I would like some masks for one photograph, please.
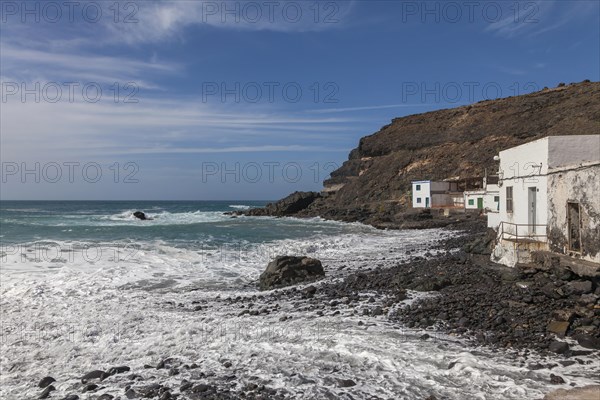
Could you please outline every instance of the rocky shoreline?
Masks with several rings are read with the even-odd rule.
[[[315,318],[326,318],[338,315],[349,315],[361,318],[360,324],[367,325],[385,320],[401,329],[406,328],[430,332],[421,336],[422,341],[433,340],[437,332],[468,339],[474,344],[493,349],[513,350],[520,354],[522,366],[532,371],[548,369],[547,385],[570,384],[563,377],[550,372],[555,366],[586,365],[600,362],[600,288],[598,280],[584,279],[564,270],[539,270],[532,268],[509,269],[489,262],[489,246],[492,239],[486,230],[483,217],[471,216],[452,220],[453,226],[461,228],[461,234],[444,242],[423,257],[415,257],[409,262],[386,268],[368,266],[341,279],[320,281],[299,287],[295,286],[218,300],[229,307],[239,310],[238,317],[251,319],[280,310],[280,303],[291,304],[291,310],[279,320],[294,319],[296,312],[314,314]],[[272,387],[269,382],[259,378],[241,385],[231,362],[224,358],[221,362],[224,371],[231,369],[231,373],[211,373],[193,363],[186,363],[174,356],[165,358],[156,365],[145,365],[143,369],[135,371],[124,365],[89,372],[81,377],[80,395],[73,393],[62,399],[77,400],[88,394],[114,387],[124,395],[100,394],[95,400],[150,398],[162,399],[285,399],[292,395],[284,389]],[[54,378],[46,377],[40,382],[41,398],[52,398]],[[342,388],[355,386],[357,382],[351,377],[345,379],[333,378],[332,385]],[[546,355],[547,363],[526,362],[530,353]],[[419,291],[432,294],[408,305],[403,302]],[[196,311],[207,306],[192,303],[184,306]]]

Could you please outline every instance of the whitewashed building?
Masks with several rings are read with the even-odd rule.
[[[412,208],[428,208],[451,207],[462,207],[463,195],[458,189],[458,182],[422,180],[423,181],[412,181]]]
[[[492,212],[499,213],[500,202],[499,185],[488,183],[487,176],[483,181],[482,189],[467,191],[464,192],[464,205],[466,210],[480,210],[486,214]]]
[[[600,135],[574,135],[569,136],[551,136],[502,151],[499,155],[499,211],[497,215],[488,214],[488,225],[498,231],[498,240],[491,258],[495,261],[510,266],[530,261],[531,251],[546,250],[600,263]]]

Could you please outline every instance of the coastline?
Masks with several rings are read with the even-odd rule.
[[[507,375],[506,398],[540,398],[553,387],[567,389],[573,383],[580,387],[594,383],[589,378],[578,380],[576,369],[598,365],[598,352],[590,352],[573,345],[561,355],[548,352],[548,340],[534,340],[542,325],[533,326],[519,337],[516,332],[492,337],[482,332],[503,333],[502,325],[512,330],[525,309],[532,307],[534,316],[543,319],[555,304],[566,304],[564,299],[509,305],[514,296],[524,296],[516,283],[525,280],[517,271],[491,265],[486,254],[488,241],[484,219],[474,214],[447,217],[440,215],[422,218],[426,228],[436,224],[444,225],[450,234],[413,250],[386,252],[372,260],[348,260],[354,264],[351,270],[344,269],[343,261],[329,266],[326,280],[262,292],[256,289],[229,292],[203,293],[199,291],[149,293],[162,304],[148,316],[152,322],[156,313],[172,320],[173,331],[164,332],[168,341],[182,335],[191,339],[189,343],[172,342],[176,347],[158,345],[159,353],[150,348],[147,352],[111,363],[107,359],[72,368],[71,377],[56,375],[58,382],[53,383],[60,392],[97,395],[96,399],[135,398],[223,399],[331,398],[366,398],[365,380],[374,378],[365,376],[360,366],[339,357],[355,347],[363,348],[376,338],[385,341],[366,348],[383,363],[398,362],[403,351],[433,352],[426,364],[426,370],[443,380],[445,375],[462,377],[464,371],[483,367],[488,378]],[[422,375],[396,372],[401,374],[391,379],[406,379],[404,398],[427,399],[459,398],[462,388],[421,386]],[[283,375],[256,367],[256,360],[267,358],[279,365],[283,361],[293,364],[301,347],[304,366],[312,360],[321,367],[318,372],[287,372]],[[497,311],[505,311],[502,324],[486,327],[496,319],[486,315],[492,301],[503,296]],[[182,332],[176,321],[194,321],[194,333]],[[539,272],[529,276],[531,290],[541,291]],[[494,362],[494,375],[488,375],[491,371],[478,363],[489,358]],[[412,354],[401,372],[420,362]],[[523,387],[509,388],[523,379],[536,380],[536,385],[520,382]],[[409,236],[430,235],[436,231],[422,230]],[[535,396],[518,396],[519,390],[535,392]],[[369,398],[387,399],[391,396],[372,394]],[[494,395],[502,391],[498,388],[485,391]],[[96,376],[81,382],[82,374]],[[447,355],[436,360],[436,350]],[[226,322],[226,326],[214,325],[214,320]],[[473,300],[461,303],[465,295]],[[227,332],[209,330],[224,327]],[[136,324],[123,327],[128,332]],[[404,258],[409,262],[392,261]],[[493,378],[495,384],[503,381]]]
[[[365,213],[351,213],[330,210],[323,215],[318,214],[323,211],[311,207],[320,195],[313,192],[296,192],[261,209],[252,209],[233,213],[240,215],[260,215],[305,217],[314,215],[338,221],[366,223],[378,229],[419,229],[442,228],[452,230],[460,234],[439,245],[445,253],[427,260],[414,259],[409,263],[347,277],[345,282],[335,287],[330,285],[329,290],[337,295],[347,294],[348,290],[374,290],[384,295],[393,290],[406,291],[439,292],[440,296],[424,300],[420,306],[399,312],[393,317],[413,327],[427,328],[435,326],[452,334],[470,334],[478,343],[496,347],[534,349],[540,351],[548,351],[565,356],[595,354],[600,356],[600,281],[599,277],[580,276],[558,265],[549,267],[536,262],[511,268],[489,261],[496,233],[486,227],[486,217],[475,212],[451,212],[445,215],[430,209],[397,212],[394,208]],[[589,350],[571,351],[568,344],[560,340],[571,336]],[[468,321],[467,314],[476,320]]]

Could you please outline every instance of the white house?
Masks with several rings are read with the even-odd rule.
[[[479,209],[486,213],[493,212],[499,213],[500,198],[499,193],[499,185],[488,183],[487,176],[483,182],[483,186],[481,190],[464,191],[464,203],[465,209]]]
[[[462,193],[458,191],[458,182],[439,181],[424,180],[420,181],[412,181],[412,204],[413,208],[455,207],[462,206]]]
[[[519,262],[529,262],[532,250],[547,250],[570,255],[600,264],[600,135],[573,135],[569,136],[550,136],[499,152],[499,173],[500,205],[498,215],[488,214],[488,225],[496,229],[498,233],[498,242],[491,257],[495,261],[512,267]]]

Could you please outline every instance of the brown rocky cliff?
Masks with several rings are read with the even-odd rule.
[[[431,179],[439,180],[453,177],[468,178],[482,178],[486,167],[491,174],[498,168],[493,158],[499,151],[549,135],[591,134],[600,132],[600,82],[585,82],[540,91],[531,94],[481,102],[467,106],[424,113],[395,119],[376,133],[362,138],[357,148],[351,151],[349,159],[324,182],[324,188],[342,186],[336,193],[313,203],[310,208],[300,213],[307,215],[320,215],[337,219],[367,221],[370,214],[395,213],[408,207],[412,180]]]

